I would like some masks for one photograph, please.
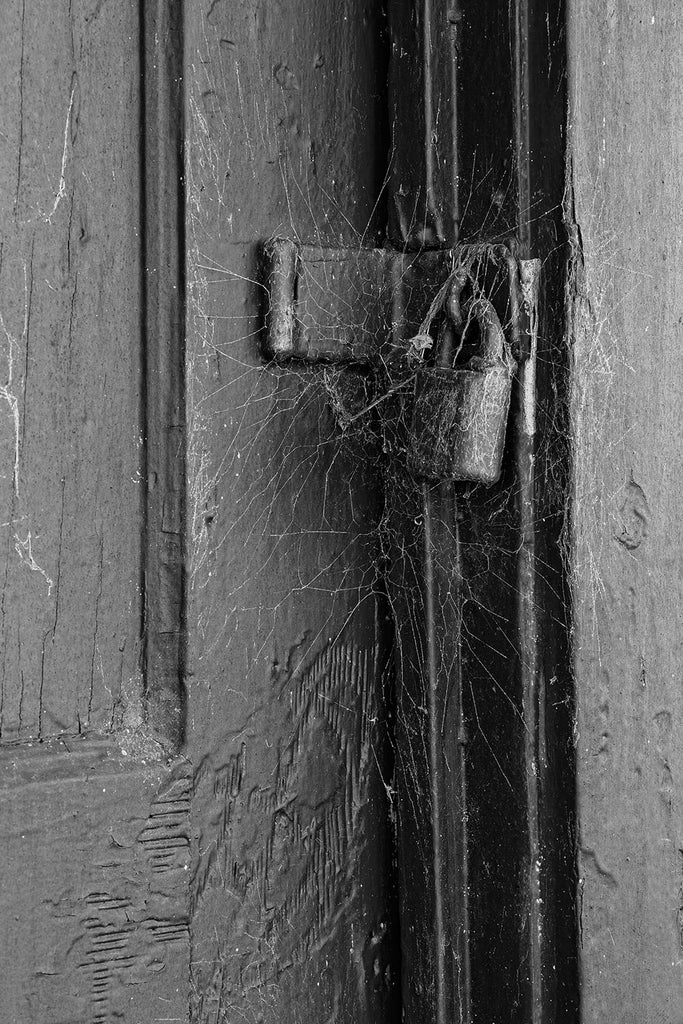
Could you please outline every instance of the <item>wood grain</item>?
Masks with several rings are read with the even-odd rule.
[[[0,726],[3,741],[110,728],[136,709],[139,699],[137,638],[140,630],[140,292],[137,16],[135,5],[57,1],[46,5],[16,0],[3,8],[0,71],[0,458]]]
[[[574,588],[577,731],[582,1002],[585,1024],[611,1018],[627,1024],[680,1020],[683,995],[681,917],[683,846],[683,763],[680,736],[683,725],[680,655],[683,601],[680,493],[683,485],[683,454],[680,442],[680,382],[683,377],[680,189],[683,172],[682,100],[683,13],[678,5],[577,3],[569,3],[570,155],[568,222],[576,259],[568,297],[572,313],[574,482],[571,562]]]

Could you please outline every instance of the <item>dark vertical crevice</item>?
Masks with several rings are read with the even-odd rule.
[[[145,30],[144,1],[140,0],[139,13],[138,52],[137,56],[140,87],[140,97],[138,149],[140,229],[139,242],[141,308],[140,312],[139,395],[138,421],[143,434],[139,449],[140,471],[143,488],[140,503],[141,520],[139,570],[140,615],[139,634],[139,661],[144,695],[147,650],[146,635],[146,569],[148,538],[148,519],[147,515],[148,495],[148,427],[147,423],[148,391],[147,344],[148,326],[146,276],[145,264],[147,240],[147,206],[145,169],[147,149],[144,129],[146,110],[145,90],[147,75],[145,64]]]
[[[529,122],[530,113],[529,96],[529,0],[517,0],[514,10],[515,14],[515,23],[513,27],[513,41],[512,58],[514,70],[513,80],[515,97],[514,110],[516,185],[518,216],[516,230],[516,239],[520,255],[524,258],[530,258],[531,207],[532,209]]]
[[[522,884],[526,891],[530,996],[529,1024],[542,1024],[544,1019],[543,952],[548,939],[546,932],[546,908],[543,896],[542,875],[545,867],[540,834],[540,774],[546,767],[545,759],[541,756],[543,719],[541,705],[541,676],[539,662],[539,634],[537,570],[537,515],[535,471],[536,411],[536,379],[538,328],[537,315],[540,260],[521,260],[519,285],[522,293],[517,316],[524,314],[526,322],[525,357],[519,366],[515,410],[515,447],[517,482],[516,494],[520,536],[516,570],[517,605],[517,639],[519,650],[519,668],[524,728],[524,783],[526,802],[526,861],[522,875]]]
[[[526,872],[529,881],[530,1022],[570,1024],[578,1019],[579,991],[577,947],[575,837],[576,805],[573,735],[573,684],[570,665],[571,610],[567,571],[562,552],[567,509],[570,454],[567,427],[569,353],[566,344],[564,295],[569,253],[562,216],[565,183],[566,53],[564,0],[516,0],[513,57],[515,80],[515,135],[518,223],[516,234],[524,286],[536,293],[526,308],[537,321],[529,325],[529,337],[537,340],[519,383],[515,437],[518,470],[521,543],[518,563],[520,668],[527,728],[526,778],[528,847]],[[535,261],[540,261],[532,282],[528,275]],[[533,392],[533,423],[528,417]]]
[[[375,117],[375,143],[376,163],[375,186],[376,203],[373,214],[370,236],[376,238],[376,244],[381,244],[386,235],[390,194],[388,183],[391,165],[391,124],[388,94],[391,47],[388,23],[388,0],[381,0],[378,6],[378,15],[377,24],[374,98],[376,102]]]
[[[142,0],[140,10],[142,102],[141,161],[142,185],[141,206],[143,267],[142,294],[142,419],[144,426],[143,472],[146,491],[143,563],[143,655],[144,699],[147,728],[168,754],[176,753],[184,734],[185,582],[185,447],[184,344],[185,328],[185,228],[183,174],[183,29],[182,0]]]
[[[548,919],[555,909],[543,899],[543,879],[548,870],[541,842],[541,774],[547,763],[538,756],[542,745],[541,728],[539,643],[540,635],[537,576],[536,409],[538,321],[537,317],[540,261],[531,260],[531,176],[529,126],[529,0],[517,0],[512,35],[517,222],[514,251],[521,257],[519,286],[522,294],[516,316],[525,315],[525,349],[518,373],[515,407],[514,441],[517,479],[517,509],[520,537],[516,568],[517,586],[517,634],[519,670],[524,728],[523,741],[526,838],[521,883],[524,890],[529,982],[528,1006],[529,1024],[543,1024],[548,1007],[544,981],[544,959],[553,959],[552,952],[548,958]]]
[[[469,1022],[471,1018],[471,995],[469,945],[468,856],[467,801],[461,660],[462,626],[462,561],[460,549],[456,491],[452,483],[434,485],[423,483],[421,487],[424,552],[424,622],[427,687],[427,722],[429,733],[429,769],[434,897],[433,914],[435,961],[435,1024],[449,1024],[454,1020]]]

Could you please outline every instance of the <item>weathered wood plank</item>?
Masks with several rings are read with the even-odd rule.
[[[3,740],[112,728],[139,700],[137,641],[140,629],[140,322],[138,13],[136,3],[110,4],[61,0],[44,5],[18,0],[3,6],[0,71],[0,431],[0,534],[0,725]]]
[[[384,217],[380,196],[386,158],[382,24],[378,4],[218,2],[186,5],[188,292],[187,396],[190,532],[188,695],[189,754],[195,766],[195,823],[191,922],[193,1009],[196,1021],[324,1021],[330,1024],[395,1020],[394,923],[389,904],[391,873],[385,782],[389,784],[383,738],[388,653],[376,544],[380,507],[376,440],[366,426],[341,434],[334,402],[357,401],[366,393],[364,379],[353,371],[264,367],[258,344],[266,303],[257,262],[261,243],[274,234],[315,245],[368,246],[381,241]]]
[[[0,1002],[4,1019],[15,1024],[111,1024],[115,1021],[187,1020],[188,997],[188,884],[189,846],[188,821],[191,785],[187,763],[180,761],[175,766],[143,765],[102,742],[75,739],[67,745],[5,748],[0,759],[0,798],[2,882],[0,889]]]
[[[571,563],[574,591],[578,778],[582,1004],[585,1024],[611,1019],[630,1024],[680,1019],[683,996],[681,906],[683,850],[683,709],[680,644],[683,627],[683,550],[680,539],[683,452],[680,441],[680,382],[683,378],[681,216],[680,194],[683,171],[683,139],[679,114],[683,106],[683,11],[678,4],[571,2],[569,6],[570,170],[567,217],[574,248],[574,273],[570,283],[573,409],[574,481]]]

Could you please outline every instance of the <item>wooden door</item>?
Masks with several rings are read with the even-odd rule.
[[[2,829],[0,1007],[11,1024],[281,1023],[406,1024],[676,1020],[680,1013],[680,896],[675,663],[678,469],[675,426],[675,239],[678,160],[671,71],[681,46],[680,17],[626,3],[612,11],[574,0],[461,3],[431,0],[268,0],[10,0],[0,13],[0,444],[0,797]],[[379,246],[387,259],[504,249],[526,318],[501,481],[489,489],[416,482],[406,472],[398,401],[378,367],[266,360],[263,343],[270,302],[263,251],[274,236],[352,260]],[[347,286],[315,269],[315,279],[343,311]],[[351,302],[345,329],[367,324]]]

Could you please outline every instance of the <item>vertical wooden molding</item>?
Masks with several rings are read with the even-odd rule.
[[[389,208],[389,236],[395,245],[411,249],[449,247],[458,241],[460,219],[456,138],[458,129],[456,53],[460,15],[452,3],[446,13],[444,3],[427,0],[414,4],[395,1],[389,5],[392,52],[390,79],[393,85],[391,96],[391,120],[394,137],[392,148],[391,198]]]
[[[142,128],[144,296],[143,337],[146,510],[144,565],[144,689],[147,726],[169,755],[177,750],[183,735],[183,672],[185,624],[184,604],[185,438],[184,390],[184,210],[183,205],[182,0],[143,0],[141,5],[143,100]]]
[[[576,898],[576,806],[573,731],[574,700],[570,650],[572,616],[567,566],[562,557],[569,494],[568,402],[569,358],[565,335],[564,297],[569,254],[563,220],[566,144],[566,48],[564,0],[516,0],[514,17],[515,139],[518,239],[523,304],[530,344],[529,357],[520,375],[516,404],[515,446],[519,484],[517,496],[520,520],[518,637],[526,733],[527,860],[530,981],[530,1022],[574,1022],[578,1016],[579,985]]]
[[[575,1021],[578,1000],[574,847],[575,818],[568,590],[560,543],[565,528],[569,454],[565,438],[568,357],[564,337],[563,295],[567,256],[562,217],[566,113],[564,0],[517,0],[504,10],[493,0],[478,3],[392,0],[388,7],[392,43],[393,209],[388,233],[396,247],[419,248],[464,242],[508,243],[522,274],[522,360],[515,390],[506,466],[499,488],[456,491],[458,518],[439,551],[450,575],[450,632],[459,652],[446,672],[463,705],[441,734],[462,719],[462,797],[454,796],[459,772],[448,757],[452,789],[448,801],[465,815],[456,870],[444,871],[439,863],[416,892],[417,874],[408,863],[423,856],[430,810],[418,795],[439,761],[434,748],[418,774],[397,775],[404,806],[403,826],[403,939],[408,953],[404,988],[406,1020],[455,1018],[488,1022],[502,1018],[534,1024]],[[420,641],[411,664],[399,670],[399,694],[419,692]],[[442,843],[442,825],[435,825],[433,859],[454,854],[457,814],[447,844]],[[456,964],[470,963],[465,987],[446,968],[445,948]],[[424,727],[415,715],[404,734],[414,742]],[[421,918],[434,907],[432,932],[421,931]],[[457,589],[467,594],[460,617],[455,611]],[[432,805],[439,804],[439,786],[433,786]],[[467,930],[464,955],[458,926]]]
[[[431,822],[432,838],[435,974],[435,1024],[447,1024],[454,1020],[471,1022],[470,926],[468,890],[469,833],[462,688],[461,646],[462,642],[463,566],[459,538],[457,490],[452,483],[442,483],[435,487],[424,482],[421,487],[422,497],[424,548],[423,563],[424,616],[427,692]]]
[[[540,260],[523,260],[520,267],[521,307],[517,312],[524,315],[527,336],[525,340],[528,351],[518,370],[518,384],[515,414],[515,452],[517,476],[517,506],[520,538],[517,559],[517,638],[524,723],[524,783],[526,802],[526,830],[527,848],[523,876],[527,891],[529,981],[530,995],[529,1024],[540,1024],[547,1019],[544,1014],[543,956],[548,939],[546,917],[554,911],[544,900],[542,881],[547,868],[541,843],[540,824],[542,777],[546,764],[541,752],[544,746],[543,737],[542,693],[539,651],[540,636],[537,554],[538,510],[536,484],[536,380],[538,337],[538,311]]]

